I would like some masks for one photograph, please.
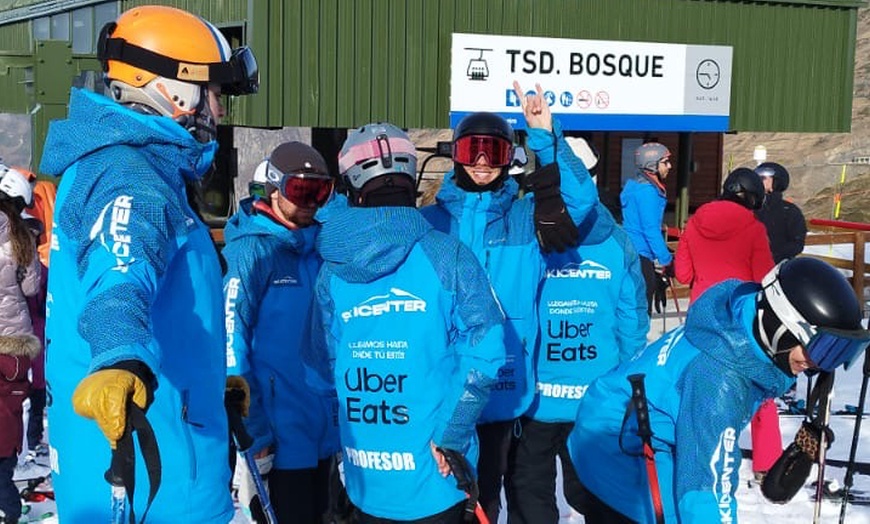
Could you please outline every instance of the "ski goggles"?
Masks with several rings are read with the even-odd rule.
[[[781,330],[790,332],[803,347],[807,357],[815,367],[830,372],[842,365],[848,369],[856,357],[870,345],[870,331],[863,329],[839,329],[816,326],[807,321],[803,316],[788,300],[779,282],[779,269],[782,263],[762,280],[762,285],[764,294],[774,313],[782,323]],[[774,348],[781,334],[773,341]]]
[[[282,177],[279,188],[283,196],[296,205],[303,208],[321,207],[327,202],[333,192],[334,182],[332,178],[328,175],[309,173],[303,173],[299,174],[289,174]]]
[[[248,190],[249,196],[255,196],[261,198],[266,197],[265,184],[257,182],[250,182],[248,185]]]
[[[870,345],[870,331],[862,330],[838,330],[820,327],[805,346],[806,355],[815,366],[825,371],[833,371],[842,364],[847,370],[857,356],[864,352]]]
[[[275,185],[284,197],[295,205],[304,208],[320,207],[326,203],[330,197],[334,188],[334,179],[326,173],[314,172],[283,173],[270,162],[267,169],[267,180],[279,182]]]
[[[513,144],[509,141],[502,138],[486,135],[467,135],[454,141],[452,157],[455,162],[464,165],[474,165],[482,154],[490,167],[504,167],[510,165],[513,160]]]

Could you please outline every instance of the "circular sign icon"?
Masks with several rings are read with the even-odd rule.
[[[556,100],[556,96],[554,92],[549,90],[544,92],[543,96],[549,106],[553,106],[555,104]]]
[[[701,88],[708,90],[713,89],[719,83],[720,77],[720,69],[718,63],[711,59],[703,59],[698,65],[696,71],[696,81]]]
[[[560,96],[560,104],[564,107],[570,107],[573,102],[573,94],[565,90]]]
[[[577,93],[576,100],[577,105],[582,109],[586,109],[589,108],[592,102],[592,95],[586,90],[582,90]]]
[[[605,91],[598,91],[595,96],[595,102],[596,106],[600,109],[606,109],[609,105],[610,100],[609,99],[609,93]]]

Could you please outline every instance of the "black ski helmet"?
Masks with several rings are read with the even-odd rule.
[[[729,173],[723,184],[722,198],[728,200],[738,203],[751,210],[755,210],[760,209],[764,198],[764,188],[759,176],[753,170],[746,168],[738,168]]]
[[[773,162],[764,162],[756,167],[755,172],[762,177],[773,176],[773,191],[783,192],[788,188],[790,179],[788,171],[780,164]]]
[[[761,290],[756,299],[756,318],[753,324],[753,332],[757,341],[780,368],[791,375],[788,359],[788,351],[797,344],[804,346],[815,362],[824,367],[825,354],[813,354],[813,344],[820,339],[819,334],[823,333],[841,338],[842,343],[835,345],[841,351],[847,343],[856,342],[856,348],[870,340],[870,332],[862,328],[862,316],[861,307],[853,289],[842,273],[832,266],[821,260],[809,257],[800,257],[781,262],[764,277]],[[852,354],[844,361],[848,365],[856,355]]]
[[[465,136],[472,135],[480,135],[493,136],[504,139],[511,143],[514,143],[514,131],[511,125],[503,118],[497,114],[486,112],[476,112],[466,116],[459,122],[454,130],[453,141]]]

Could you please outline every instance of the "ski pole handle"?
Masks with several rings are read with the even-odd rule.
[[[651,438],[652,432],[649,418],[649,414],[644,382],[645,374],[639,373],[628,376],[627,378],[630,383],[632,391],[631,400],[637,413],[638,431],[638,436],[644,439]]]

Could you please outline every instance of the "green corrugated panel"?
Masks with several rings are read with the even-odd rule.
[[[33,65],[33,59],[29,57],[0,56],[0,91],[3,95],[0,99],[0,113],[27,113],[31,108],[31,104],[25,88],[25,69]]]
[[[363,124],[374,121],[386,121],[389,106],[397,102],[392,100],[388,91],[387,77],[391,74],[386,66],[385,56],[388,52],[389,32],[398,29],[391,25],[388,18],[383,15],[384,1],[376,1],[370,29],[371,35],[366,40],[370,41],[371,65],[372,70],[371,83],[371,96],[369,108],[362,108],[364,113],[368,109],[369,116],[356,125]]]
[[[30,54],[32,50],[30,35],[30,22],[21,22],[19,23],[11,24],[0,26],[0,54],[12,54],[25,53]]]
[[[390,26],[398,29],[390,32],[388,41],[387,56],[385,57],[389,70],[395,72],[404,70],[407,54],[406,44],[407,28],[403,29],[407,20],[406,3],[402,0],[393,0],[389,5],[388,15]],[[387,92],[390,101],[387,105],[385,119],[390,122],[405,122],[407,113],[406,108],[402,101],[406,92],[405,84],[406,76],[402,74],[386,74]]]
[[[372,34],[373,13],[377,8],[374,0],[357,0],[353,2],[354,8],[354,42],[352,58],[348,57],[341,57],[339,61],[344,67],[353,68],[353,89],[350,101],[354,107],[353,126],[370,122],[372,90]],[[403,103],[402,98],[397,98],[394,103]]]
[[[319,113],[318,108],[322,102],[320,95],[320,68],[323,60],[328,59],[319,53],[320,44],[318,40],[322,27],[320,19],[320,0],[302,0],[302,14],[297,20],[303,25],[297,29],[302,36],[302,41],[297,49],[302,53],[302,68],[298,72],[301,83],[298,95],[302,97],[302,110],[300,115],[303,122],[311,122],[311,127],[320,126]],[[293,49],[286,49],[292,53]],[[330,25],[327,21],[325,25]]]

